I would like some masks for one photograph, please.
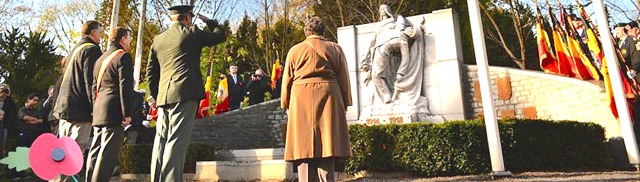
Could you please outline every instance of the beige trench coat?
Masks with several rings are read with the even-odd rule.
[[[326,39],[322,36],[310,35],[305,41],[294,46],[290,49],[284,67],[281,96],[283,109],[289,109],[285,148],[285,160],[290,161],[301,159],[335,157],[351,157],[348,129],[346,121],[346,107],[352,105],[351,95],[347,64],[343,51],[339,45]]]

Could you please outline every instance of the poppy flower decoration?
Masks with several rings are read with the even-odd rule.
[[[72,176],[79,173],[83,165],[83,156],[79,145],[72,139],[68,137],[62,137],[58,139],[56,136],[50,133],[46,133],[39,136],[33,143],[29,151],[29,164],[35,174],[43,180],[50,180],[54,179],[61,174],[68,176]]]

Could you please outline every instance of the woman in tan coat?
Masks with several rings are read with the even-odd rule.
[[[305,25],[306,40],[294,46],[289,50],[284,69],[281,95],[283,108],[288,111],[288,121],[285,148],[285,160],[293,162],[298,166],[299,181],[334,181],[334,160],[351,156],[348,129],[346,121],[346,108],[352,104],[347,66],[344,54],[339,45],[324,38],[325,27],[320,17],[312,17]]]

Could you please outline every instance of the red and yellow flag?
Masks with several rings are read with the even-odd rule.
[[[228,82],[226,77],[220,81],[218,88],[217,99],[219,103],[216,105],[215,110],[215,114],[218,114],[226,112],[230,110],[229,100],[228,95]]]
[[[568,46],[567,46],[574,64],[573,70],[577,71],[576,74],[578,78],[585,80],[589,80],[593,79],[598,80],[600,79],[598,73],[596,69],[591,63],[588,57],[584,53],[581,49],[579,42],[572,37],[567,35],[567,40]]]
[[[603,58],[601,72],[603,76],[604,86],[608,101],[612,114],[617,118],[619,117],[613,94],[612,86],[609,73],[608,70],[609,69],[605,58]],[[623,89],[625,93],[625,96],[627,99],[629,110],[632,110],[632,104],[630,104],[634,102],[634,96],[631,84],[629,83],[627,79],[624,79],[625,77],[622,72],[620,72],[622,80]],[[629,113],[632,115],[631,118],[633,118],[633,113]]]
[[[544,72],[549,73],[557,74],[561,74],[560,67],[559,63],[551,51],[550,46],[549,38],[547,32],[543,29],[544,23],[541,18],[538,11],[537,18],[536,31],[537,39],[537,43],[540,66]]]
[[[271,86],[274,90],[276,87],[277,80],[281,77],[282,70],[279,59],[276,59],[275,63],[273,64],[271,76]]]
[[[196,115],[196,118],[202,118],[207,117],[209,116],[210,102],[210,96],[212,77],[213,76],[209,75],[206,80],[205,87],[205,98],[201,100],[199,106],[198,111]]]
[[[567,49],[561,36],[560,37],[560,32],[556,29],[554,29],[552,33],[553,38],[553,42],[555,49],[555,53],[557,60],[557,64],[560,76],[561,75],[565,75],[571,77],[576,77],[576,74],[573,72],[571,64],[571,60],[569,56],[567,55],[569,51]]]

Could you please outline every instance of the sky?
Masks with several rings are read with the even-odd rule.
[[[5,27],[20,27],[24,30],[25,29],[24,24],[28,24],[27,28],[33,30],[37,28],[39,21],[40,12],[47,7],[54,6],[60,6],[73,0],[0,0],[0,9],[1,11],[6,4],[13,5],[17,4],[31,8],[33,13],[23,16],[14,16],[6,20],[1,18],[0,20],[10,21],[8,22],[2,22]],[[638,19],[638,10],[635,4],[636,4],[637,0],[604,0],[609,9],[609,13],[612,17],[610,24],[612,25],[621,22],[628,22],[632,19]],[[221,19],[229,19],[232,27],[237,26],[245,12],[249,13],[250,17],[260,10],[258,10],[260,5],[258,0],[234,0],[239,3],[236,8],[235,13],[231,13],[231,15],[218,17]],[[588,14],[593,15],[593,6],[590,1],[580,0],[585,7]],[[571,4],[575,4],[575,0],[561,0],[565,6],[565,7]],[[522,2],[526,2],[529,7],[536,7],[532,0],[522,0]],[[546,9],[548,5],[539,3],[541,8]],[[556,6],[557,6],[556,1],[550,0],[552,6]],[[97,2],[95,4],[99,5],[100,0],[89,0]],[[203,13],[207,16],[212,16],[209,14]],[[555,11],[557,14],[557,8],[554,7]],[[233,1],[231,0],[221,0],[223,1]],[[546,10],[543,10],[543,14],[545,14]],[[76,25],[75,27],[80,27],[80,25]]]

